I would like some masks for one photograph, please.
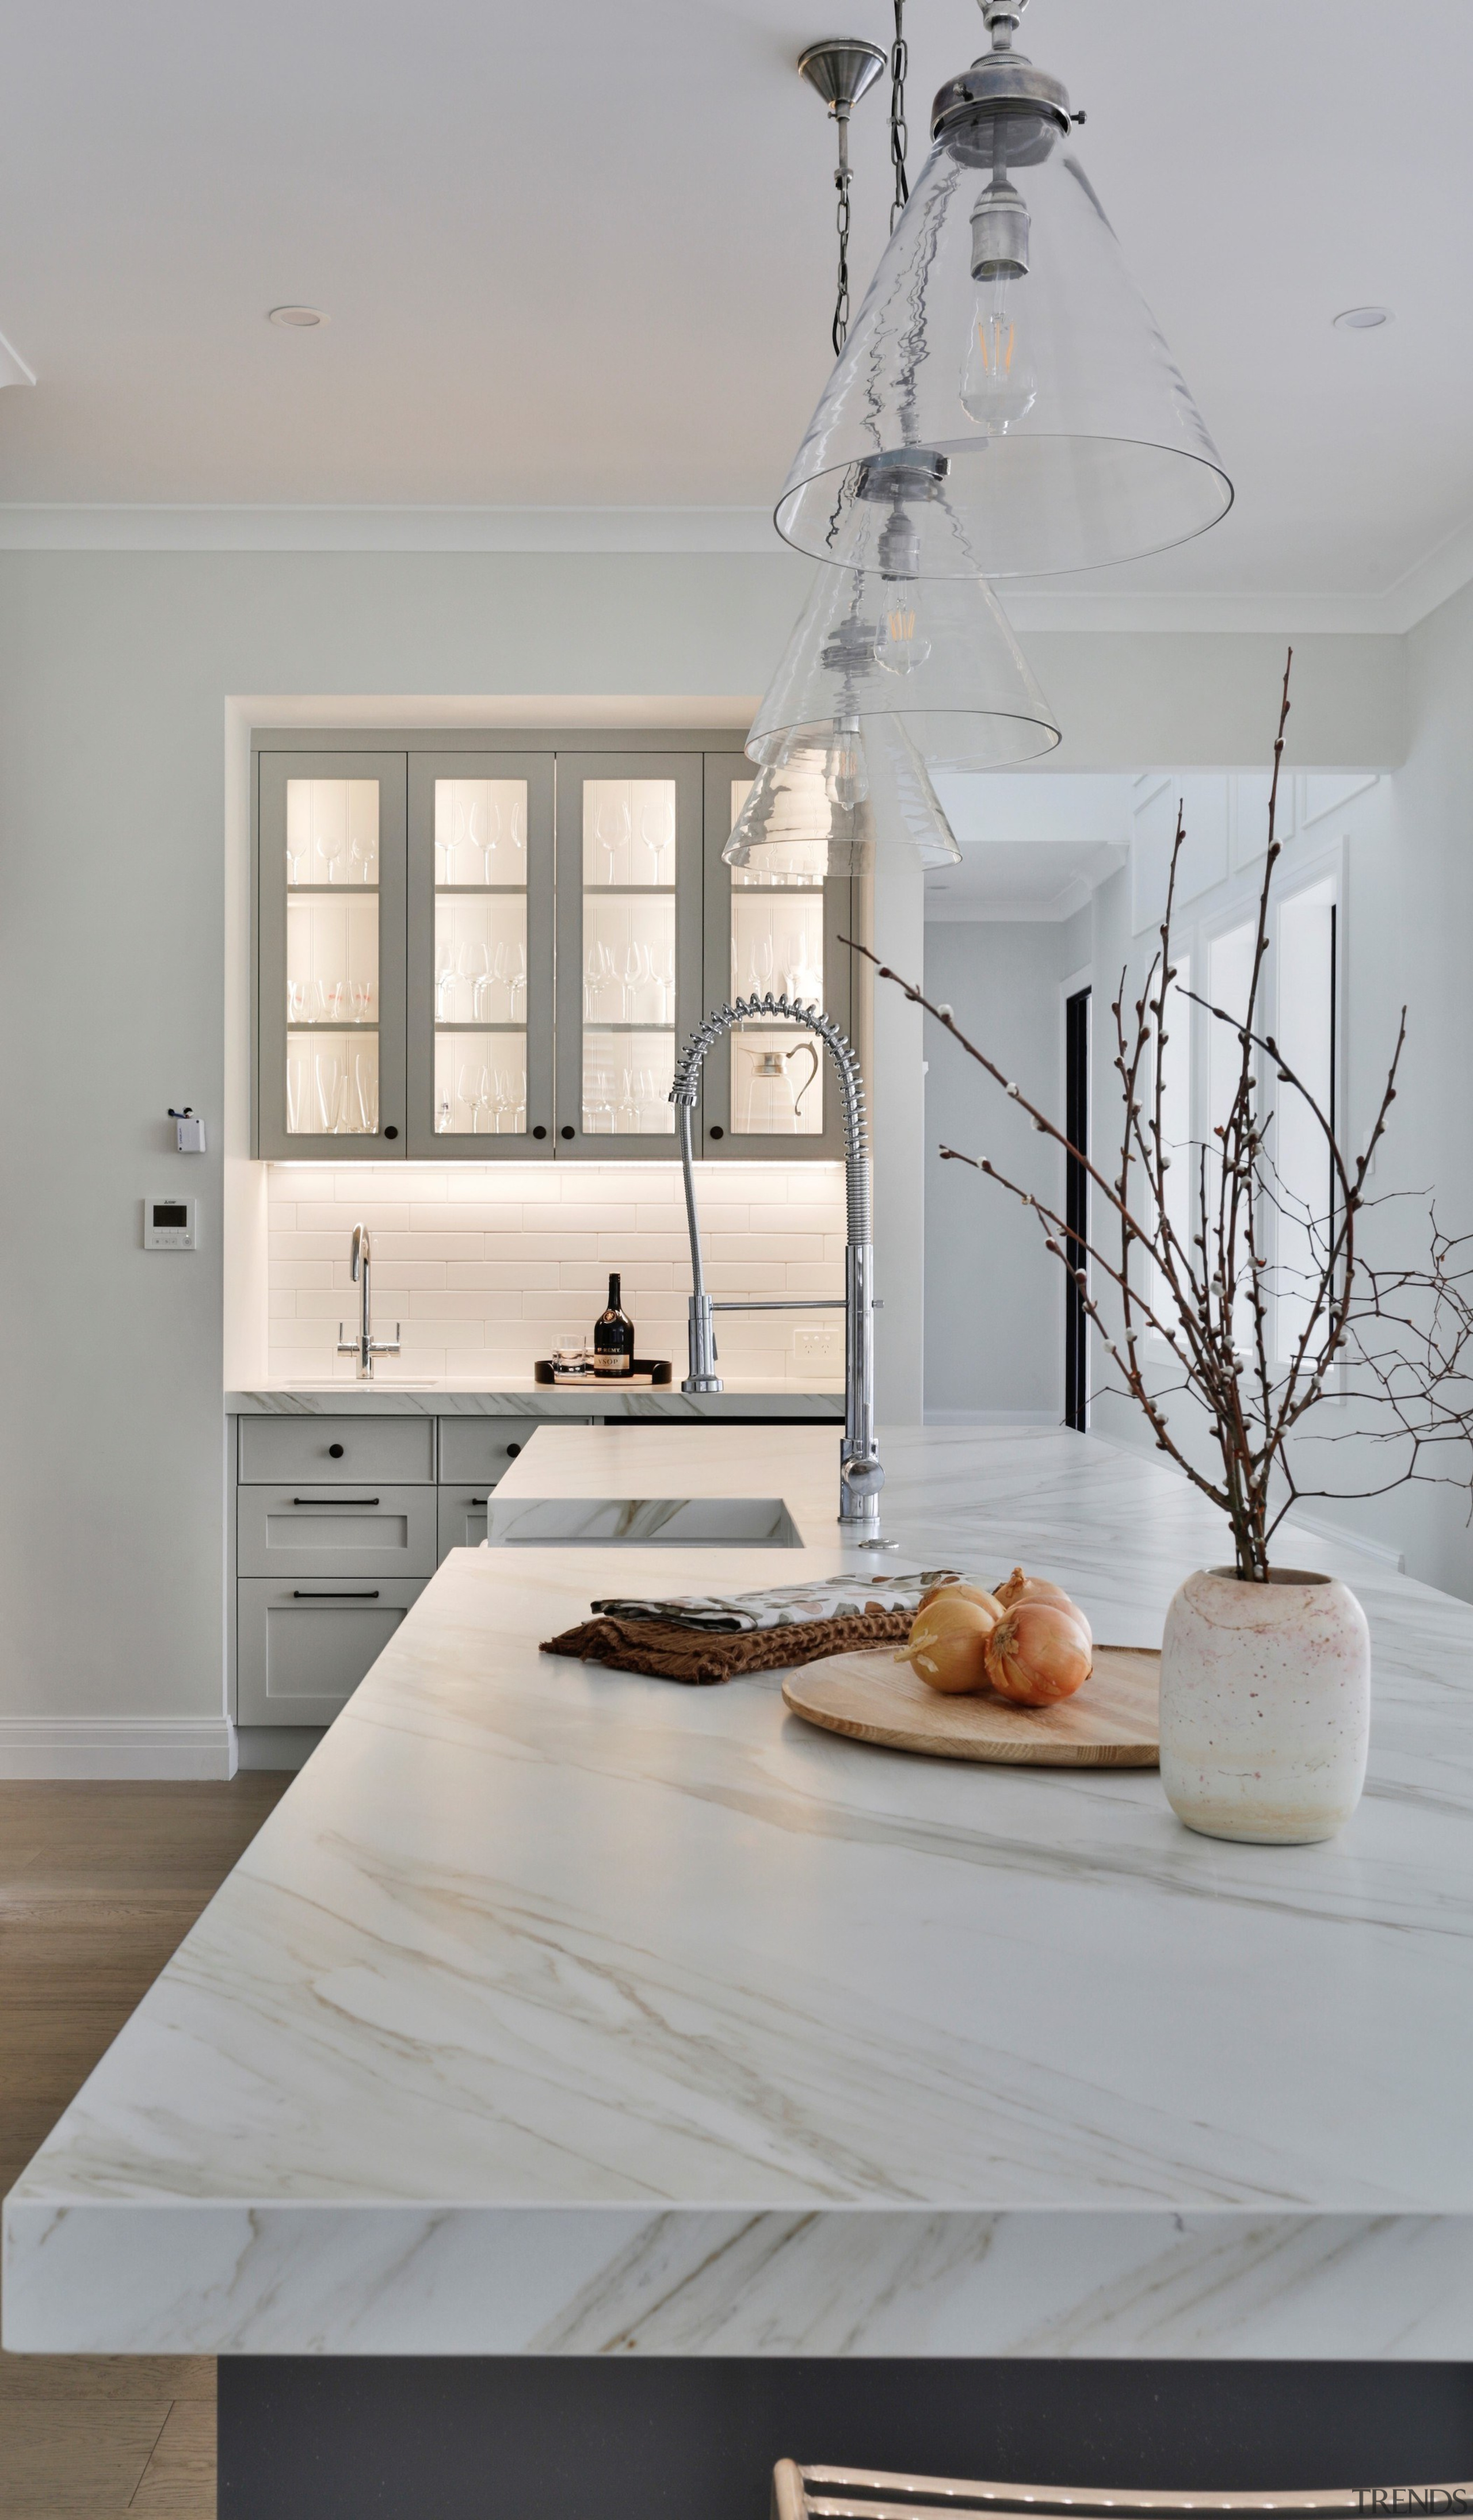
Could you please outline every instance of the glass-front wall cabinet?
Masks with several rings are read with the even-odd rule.
[[[721,853],[752,774],[742,754],[704,747],[496,743],[429,736],[401,749],[348,749],[341,737],[257,741],[255,1147],[262,1156],[327,1160],[665,1158],[676,1151],[671,1088],[676,1050],[703,1012],[736,996],[776,994],[818,1004],[848,1028],[850,886],[800,864],[772,878],[727,870]],[[803,1028],[780,1018],[747,1021],[708,1057],[696,1125],[703,1157],[828,1155],[843,1151],[824,1053]]]

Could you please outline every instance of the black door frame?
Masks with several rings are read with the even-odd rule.
[[[1087,1239],[1089,1229],[1089,1178],[1085,1160],[1090,1150],[1090,987],[1088,983],[1065,998],[1065,1132],[1072,1150],[1065,1158],[1065,1245],[1069,1268],[1065,1295],[1065,1424],[1082,1432],[1089,1426],[1089,1372],[1088,1320],[1084,1292],[1073,1272],[1087,1266]]]

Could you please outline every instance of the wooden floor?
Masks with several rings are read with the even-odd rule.
[[[0,1783],[0,2194],[8,2188],[291,1780],[283,1775],[249,1775],[228,1783]],[[126,2512],[145,2520],[213,2520],[215,2509],[215,2367],[212,2360],[0,2356],[0,2520],[108,2520]]]

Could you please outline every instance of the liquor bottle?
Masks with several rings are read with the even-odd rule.
[[[635,1344],[634,1326],[622,1309],[619,1273],[610,1273],[607,1307],[596,1323],[594,1330],[595,1372],[599,1375],[627,1376],[633,1372]]]

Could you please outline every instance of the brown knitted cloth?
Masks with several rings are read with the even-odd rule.
[[[845,1652],[906,1642],[913,1619],[909,1612],[870,1611],[860,1614],[727,1634],[709,1634],[664,1621],[595,1617],[543,1643],[541,1650],[692,1685],[714,1684],[747,1673],[788,1668]]]

